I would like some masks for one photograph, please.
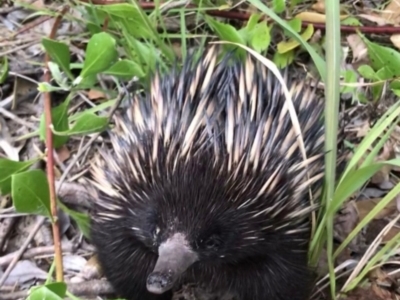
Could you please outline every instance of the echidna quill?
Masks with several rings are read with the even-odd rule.
[[[98,258],[106,277],[120,296],[134,300],[171,300],[174,287],[183,282],[195,282],[217,290],[226,290],[241,300],[303,300],[308,298],[312,288],[313,276],[308,266],[307,253],[310,237],[311,220],[310,214],[314,207],[310,201],[310,190],[317,200],[322,184],[324,168],[324,139],[323,102],[309,86],[286,79],[301,128],[307,159],[302,155],[293,122],[286,108],[283,89],[273,73],[250,55],[245,61],[226,54],[222,59],[217,48],[209,48],[198,60],[188,57],[182,69],[163,74],[155,73],[148,92],[135,95],[122,115],[117,118],[115,129],[111,132],[112,150],[101,150],[93,166],[93,178],[99,193],[92,221],[91,238],[98,251]]]

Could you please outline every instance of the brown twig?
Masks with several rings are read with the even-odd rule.
[[[22,259],[29,259],[34,258],[39,255],[49,255],[54,254],[54,246],[43,246],[41,247],[31,248],[25,251],[20,257]],[[20,250],[16,251],[8,254],[1,257],[0,258],[0,267],[7,267],[13,260],[18,254]],[[71,252],[74,250],[74,246],[71,242],[70,244],[63,245],[62,248],[64,252]]]
[[[49,187],[51,211],[52,219],[53,217],[52,227],[54,243],[56,274],[56,281],[63,282],[63,266],[61,242],[59,224],[57,216],[57,207],[55,189],[53,145],[53,140],[51,110],[51,98],[49,92],[44,92],[44,109],[46,129],[47,166],[47,174]],[[58,27],[63,15],[69,10],[69,6],[65,6],[57,17],[53,25],[49,38],[54,39]],[[44,81],[50,84],[51,78],[50,71],[48,65],[50,58],[48,53],[46,51],[45,60]]]

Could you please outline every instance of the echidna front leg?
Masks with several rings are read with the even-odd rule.
[[[251,300],[255,299],[260,300],[308,300],[311,292],[313,279],[311,271],[307,268],[307,264],[303,257],[298,257],[283,261],[268,257],[269,258],[262,258],[254,259],[254,263],[249,263],[237,268],[236,276],[233,276],[232,288],[235,292],[239,300]]]

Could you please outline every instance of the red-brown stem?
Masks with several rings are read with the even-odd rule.
[[[50,198],[51,214],[53,219],[52,226],[55,256],[56,276],[56,281],[61,282],[63,281],[63,264],[61,242],[58,218],[57,215],[57,205],[54,178],[54,168],[53,145],[52,120],[51,113],[51,98],[49,92],[44,92],[44,109],[46,129],[47,166],[47,175],[49,187]],[[56,18],[49,36],[50,39],[54,39],[58,26],[61,21],[62,17],[70,7],[66,6]],[[47,52],[45,54],[45,60],[44,81],[50,84],[51,78],[51,74],[48,65],[50,58]]]

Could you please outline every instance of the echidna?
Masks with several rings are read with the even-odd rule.
[[[129,100],[128,108],[116,120],[116,127],[111,131],[112,150],[103,150],[94,162],[92,175],[99,194],[92,220],[91,238],[97,248],[99,261],[106,276],[118,294],[128,299],[141,300],[171,300],[173,288],[183,282],[196,282],[217,290],[229,291],[241,300],[303,300],[308,298],[312,285],[312,273],[308,266],[307,253],[311,229],[310,213],[314,207],[310,202],[310,190],[316,198],[320,193],[324,169],[324,139],[323,104],[312,87],[286,78],[302,132],[307,160],[304,159],[293,123],[286,106],[283,89],[274,75],[263,65],[250,55],[244,60],[232,55],[221,56],[218,48],[211,47],[198,59],[189,56],[180,70],[174,68],[166,74],[157,73],[152,77],[150,89],[144,94],[139,93]]]

